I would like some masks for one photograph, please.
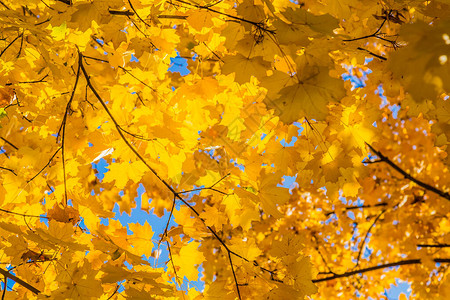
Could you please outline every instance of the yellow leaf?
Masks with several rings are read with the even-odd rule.
[[[250,58],[244,56],[238,53],[239,54],[225,56],[223,59],[224,64],[222,68],[222,73],[225,74],[235,73],[235,81],[241,84],[243,84],[250,81],[251,76],[255,76],[257,78],[261,78],[266,76],[266,72],[269,67],[270,69],[270,62],[264,61],[262,57],[258,56]]]
[[[282,121],[289,124],[299,120],[304,117],[317,120],[324,120],[328,113],[327,105],[332,101],[338,102],[345,94],[342,80],[333,78],[328,75],[328,69],[324,68],[318,68],[311,67],[301,71],[300,81],[287,86],[279,91],[279,96],[275,99],[266,99],[265,102],[269,107],[274,108]]]
[[[129,163],[112,163],[109,167],[109,171],[105,174],[104,181],[109,182],[115,181],[115,186],[119,189],[123,189],[129,180],[134,182],[138,182],[141,178],[147,169],[147,167],[140,161]]]
[[[145,221],[144,225],[137,223],[128,223],[129,228],[133,233],[132,235],[127,237],[128,242],[132,245],[132,250],[129,251],[133,253],[140,256],[145,255],[149,258],[152,254],[153,244],[152,240],[154,232],[153,232],[151,227],[147,221]]]
[[[196,241],[192,241],[186,245],[181,248],[179,255],[174,255],[174,264],[180,267],[178,274],[182,276],[186,276],[187,280],[194,281],[198,280],[199,272],[197,266],[202,263],[205,259],[203,253],[198,250],[200,243]]]

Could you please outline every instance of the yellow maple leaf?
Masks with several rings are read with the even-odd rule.
[[[110,182],[115,181],[115,186],[119,189],[123,189],[128,181],[138,182],[147,169],[147,167],[140,161],[129,163],[114,163],[109,166],[109,172],[105,173],[104,182]]]
[[[146,220],[145,223],[142,225],[138,223],[128,223],[129,228],[133,233],[133,235],[127,237],[127,241],[132,245],[130,252],[140,256],[145,255],[150,258],[152,252],[153,246],[152,238],[154,233],[149,223]]]
[[[279,91],[277,98],[273,99],[268,98],[265,100],[266,104],[275,109],[276,113],[280,115],[280,120],[286,123],[292,123],[304,117],[317,120],[324,120],[328,113],[327,105],[332,101],[338,102],[345,94],[342,80],[330,77],[327,68],[313,67],[309,67],[304,70],[300,70],[299,82],[286,86]]]
[[[277,208],[277,205],[282,205],[289,199],[290,195],[288,189],[276,186],[281,182],[281,175],[277,174],[266,173],[264,169],[260,172],[260,183],[258,189],[258,194],[261,205],[264,211],[274,217],[279,218],[283,216]]]
[[[178,255],[174,255],[174,264],[180,267],[178,274],[182,276],[186,276],[187,280],[194,281],[198,280],[199,273],[198,269],[196,265],[201,264],[205,259],[203,253],[198,250],[200,243],[196,241],[192,241],[181,248]]]
[[[239,53],[238,54],[225,56],[223,59],[224,64],[222,67],[222,74],[228,74],[235,73],[235,81],[241,84],[243,84],[250,81],[251,76],[255,76],[257,78],[261,78],[266,76],[266,72],[268,68],[270,68],[271,63],[266,61],[260,56],[248,58]]]

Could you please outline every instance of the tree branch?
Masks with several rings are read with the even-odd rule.
[[[44,167],[36,174],[30,179],[26,182],[28,183],[35,179],[44,169],[48,167],[56,155],[62,148],[63,147],[59,147],[52,156]]]
[[[14,281],[20,285],[24,287],[30,291],[36,294],[42,293],[41,292],[41,291],[24,281],[12,274],[5,270],[1,268],[0,269],[0,274],[1,274],[10,279]]]
[[[64,191],[65,207],[68,203],[67,184],[66,168],[65,161],[65,138],[66,126],[68,117],[73,111],[71,107],[71,104],[74,98],[80,76],[81,67],[81,63],[79,60],[74,86],[69,100],[66,106],[63,119],[60,127],[57,134],[57,141],[61,135],[61,141],[62,159],[63,169]]]
[[[379,151],[373,148],[370,144],[366,143],[366,144],[370,149],[372,151],[378,156],[380,160],[386,163],[394,169],[404,176],[404,178],[409,180],[415,183],[426,190],[430,191],[448,200],[450,200],[450,194],[449,192],[445,192],[435,187],[421,181],[411,175],[405,171],[387,157],[385,156]]]
[[[313,283],[328,281],[340,278],[348,277],[356,274],[360,274],[380,269],[405,265],[421,264],[423,262],[419,259],[413,259],[409,260],[406,260],[375,266],[357,270],[346,272],[342,274],[338,274],[331,276],[323,278],[317,279],[312,280]],[[436,263],[450,263],[450,258],[439,258],[438,259],[434,259],[432,260]]]
[[[13,144],[4,138],[2,137],[0,137],[0,139],[4,141],[4,142],[8,144],[16,150],[18,150],[18,147],[17,147]]]
[[[450,247],[450,244],[417,244],[418,247],[427,248],[445,248]]]
[[[357,260],[357,261],[354,267],[355,269],[359,264],[359,263],[361,256],[363,250],[366,243],[366,241],[371,230],[375,225],[379,218],[387,211],[383,209],[381,212],[375,219],[371,225],[366,233],[366,234],[363,240],[362,239],[362,243],[358,253]]]
[[[9,47],[18,39],[23,36],[23,32],[22,34],[20,34],[9,43],[0,53],[0,57],[4,54]]]
[[[17,176],[17,175],[14,170],[10,169],[11,168],[1,167],[0,165],[0,170],[4,170],[8,171],[12,173],[16,176]]]

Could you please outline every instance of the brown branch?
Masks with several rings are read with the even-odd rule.
[[[31,81],[27,81],[14,83],[7,83],[4,85],[8,86],[16,84],[28,84],[32,83],[47,82],[44,80],[47,76],[48,77],[49,74],[46,74],[44,77],[38,80]]]
[[[209,5],[204,6],[192,3],[182,0],[173,0],[175,1],[191,7],[196,7],[194,8],[202,9],[221,15],[237,21],[244,22],[250,24],[254,26],[263,32],[266,32],[270,33],[274,35],[276,31],[268,29],[264,22],[258,22],[252,21],[239,17],[228,14],[214,9]]]
[[[151,27],[151,25],[147,23],[147,22],[142,19],[133,6],[130,0],[127,1],[130,7],[138,19],[146,25],[146,26]]]
[[[359,260],[360,262],[361,255],[366,243],[366,241],[371,230],[379,219],[386,211],[387,210],[382,210],[381,212],[375,219],[369,228],[363,240],[360,248],[358,254],[356,263],[354,267],[355,269],[359,264]]]
[[[231,256],[231,254],[228,250],[228,256],[232,272],[234,280],[235,283],[238,296],[238,298],[239,300],[243,299],[241,297],[239,286],[239,283],[238,283],[234,268]]]
[[[349,277],[356,274],[360,274],[380,269],[405,265],[421,264],[423,262],[419,259],[412,259],[410,260],[406,260],[390,263],[380,265],[366,268],[352,271],[346,272],[342,274],[338,274],[331,276],[323,278],[317,279],[312,280],[313,283],[328,281],[340,278]],[[450,258],[439,258],[438,259],[434,259],[432,260],[436,263],[450,263]]]
[[[345,211],[360,209],[369,208],[374,208],[383,206],[387,206],[389,204],[385,202],[381,202],[383,203],[378,203],[374,205],[370,205],[354,206],[345,207],[344,210]],[[336,212],[335,211],[332,211],[325,213],[325,216],[328,216],[332,214],[336,214]]]
[[[0,208],[0,212],[4,212],[10,214],[16,215],[24,217],[30,217],[41,218],[48,219],[48,217],[44,216],[32,215],[19,213],[15,212]]]
[[[24,287],[30,291],[36,294],[42,293],[37,289],[26,282],[17,277],[16,276],[1,268],[0,269],[0,274],[1,274],[10,279],[14,281],[20,285]],[[6,290],[6,285],[5,288]]]
[[[366,143],[366,144],[370,149],[372,151],[378,156],[381,161],[383,161],[404,176],[404,178],[409,180],[413,182],[426,190],[430,191],[448,200],[450,200],[450,194],[449,192],[445,192],[435,187],[421,181],[411,175],[405,171],[387,157],[385,156],[379,151],[373,148],[370,144]]]
[[[168,249],[169,254],[169,258],[172,264],[172,267],[174,271],[175,278],[176,284],[177,282],[181,290],[181,283],[179,282],[179,278],[176,270],[175,267],[173,260],[172,254],[170,246],[170,244],[167,240],[166,242]],[[183,295],[183,298],[184,300],[184,296]],[[184,293],[182,294],[184,295]]]
[[[231,194],[228,194],[213,187],[216,185],[221,181],[230,175],[232,173],[228,173],[212,185],[210,187],[198,188],[190,190],[182,191],[183,192],[178,192],[178,194],[182,194],[199,191],[206,190],[211,190],[219,193],[225,195],[229,196]]]
[[[118,291],[120,287],[120,284],[117,284],[115,289],[111,295],[107,298],[107,300],[112,299],[112,298]]]
[[[79,60],[74,86],[70,97],[65,109],[64,116],[60,127],[57,134],[57,142],[59,138],[61,135],[61,143],[62,157],[63,171],[64,189],[65,205],[67,206],[68,201],[67,188],[67,178],[66,174],[65,155],[65,134],[67,121],[68,117],[72,112],[71,104],[74,98],[80,76],[81,67],[81,63]]]
[[[0,137],[0,139],[4,141],[4,142],[8,144],[16,150],[18,150],[18,147],[17,147],[13,144],[4,138],[2,137]]]
[[[382,60],[386,61],[387,59],[386,57],[379,55],[371,51],[361,47],[358,47],[357,50],[364,51],[373,56]]]
[[[187,19],[188,16],[182,15],[158,15],[157,18],[166,19]]]
[[[125,10],[117,10],[109,9],[108,12],[112,15],[117,15],[128,16],[132,16],[135,14],[131,11]]]
[[[0,4],[6,8],[6,9],[10,10],[10,9],[6,4],[5,5],[3,1],[0,1]]]
[[[2,170],[4,170],[8,171],[12,173],[16,176],[17,176],[17,175],[14,170],[13,170],[9,168],[3,167],[0,166],[1,171]]]
[[[176,202],[176,198],[174,197],[170,213],[169,217],[166,223],[166,225],[163,233],[158,243],[158,247],[159,246],[164,238],[167,234],[168,230],[168,228],[171,218],[173,214],[173,211],[175,207]]]
[[[417,244],[418,247],[427,248],[443,248],[450,247],[450,244]]]
[[[3,290],[1,299],[4,300],[5,298],[7,287],[7,281],[8,279],[5,275],[4,277],[4,288]]]
[[[72,4],[71,0],[56,0],[57,2],[61,2],[67,5],[72,5]]]
[[[23,32],[22,34],[20,34],[9,43],[0,53],[0,57],[4,54],[9,47],[18,39],[23,36]]]
[[[35,179],[40,173],[42,173],[43,170],[48,167],[56,155],[56,154],[63,148],[59,147],[52,156],[44,167],[36,174],[30,179],[26,182],[28,183]]]
[[[350,39],[346,39],[342,41],[346,42],[350,42],[364,39],[373,37],[377,37],[377,35],[380,31],[384,25],[387,20],[386,17],[381,24],[375,32],[369,35],[364,36],[356,38]]]
[[[24,30],[22,30],[21,43],[19,49],[19,51],[16,57],[17,58],[19,58],[22,52],[23,46],[24,36],[23,32],[24,34]]]

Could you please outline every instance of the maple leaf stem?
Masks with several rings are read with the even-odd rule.
[[[318,279],[313,279],[312,282],[315,283],[326,281],[328,281],[340,278],[348,277],[356,274],[360,274],[380,269],[405,265],[420,264],[422,263],[421,259],[409,259],[411,260],[406,260],[375,266],[370,267],[362,269],[346,272],[341,274],[337,274],[332,276],[327,277]],[[436,263],[450,263],[450,258],[438,258],[432,260]]]
[[[448,200],[450,200],[450,194],[449,192],[445,192],[435,187],[421,181],[411,175],[405,171],[387,157],[385,156],[379,151],[374,148],[370,144],[366,143],[366,144],[370,149],[372,151],[378,156],[380,160],[385,162],[386,163],[401,174],[402,174],[404,178],[409,180],[415,183],[426,190],[430,191]]]
[[[42,292],[16,276],[1,268],[0,269],[0,274],[1,274],[7,278],[8,278],[14,281],[20,285],[24,287],[30,291],[36,294],[40,294]],[[6,289],[6,280],[5,282],[5,291]]]

